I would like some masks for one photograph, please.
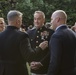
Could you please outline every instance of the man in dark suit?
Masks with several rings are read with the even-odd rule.
[[[44,50],[47,46],[47,41],[44,42],[39,45],[39,49],[38,47],[37,50],[32,50],[29,42],[29,38],[27,34],[27,33],[22,32],[19,30],[22,24],[22,13],[18,11],[14,10],[10,11],[9,11],[7,15],[8,25],[10,26],[6,26],[8,27],[4,30],[6,31],[1,32],[0,35],[0,75],[28,75],[26,65],[26,61],[32,61],[34,56],[35,56],[36,53],[36,55],[40,52],[41,54],[43,49]]]
[[[76,74],[74,74],[74,69],[75,65],[74,61],[76,46],[76,36],[74,32],[70,29],[68,28],[66,24],[67,18],[67,14],[62,10],[58,10],[54,12],[51,17],[51,21],[52,27],[55,31],[51,38],[49,45],[50,50],[51,49],[50,53],[51,52],[50,62],[49,71],[48,69],[48,74],[47,75],[76,75]]]
[[[35,11],[34,16],[34,29],[33,27],[30,31],[29,29],[28,32],[30,39],[33,50],[34,49],[38,48],[40,43],[46,40],[49,42],[50,39],[52,34],[53,34],[54,31],[49,28],[46,28],[44,24],[45,20],[45,16],[43,12],[41,11]],[[38,56],[34,57],[34,60],[32,61],[30,67],[31,65],[31,69],[32,75],[46,75],[47,73],[50,60],[49,48],[48,47],[46,51],[42,51],[44,52],[41,54],[39,52]]]

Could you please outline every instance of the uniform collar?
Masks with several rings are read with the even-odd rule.
[[[7,26],[7,29],[20,29],[15,26]]]

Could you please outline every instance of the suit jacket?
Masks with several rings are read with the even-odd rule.
[[[29,38],[27,34],[28,33],[26,33],[19,31],[17,27],[12,26],[8,26],[5,31],[1,32],[0,35],[0,75],[28,75],[27,71],[26,62],[27,61],[32,61],[34,56],[36,55],[34,54],[38,55],[36,53],[40,52],[41,54],[42,50],[40,48],[37,50],[36,51],[32,50],[30,45]]]
[[[30,40],[32,47],[32,48],[36,50],[37,47],[38,49],[39,44],[45,40],[47,40],[49,42],[50,39],[52,34],[53,34],[54,31],[45,27],[45,26],[42,27],[38,29],[36,28],[35,27],[30,30],[27,31],[29,35]],[[38,56],[35,56],[33,61],[37,61],[42,63],[43,66],[41,67],[37,70],[35,70],[31,69],[32,74],[33,73],[40,74],[46,74],[47,73],[50,60],[50,57],[49,48],[46,48],[48,49],[42,52],[44,53],[40,54],[39,52]],[[47,35],[47,36],[46,37],[46,35]]]
[[[76,46],[76,37],[75,33],[70,29],[66,27],[68,26],[64,25],[60,27],[59,27],[52,36],[49,44],[49,47],[51,50],[50,64],[49,68],[48,73],[47,75],[75,75],[73,73],[75,65],[74,61]]]

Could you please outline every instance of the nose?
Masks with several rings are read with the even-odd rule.
[[[37,23],[38,21],[36,18],[35,22]]]

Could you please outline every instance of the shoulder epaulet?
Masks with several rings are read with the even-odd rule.
[[[36,27],[32,27],[34,28],[28,30],[28,31],[32,31],[36,29]]]
[[[30,30],[32,30],[36,29],[36,27],[34,27]]]

